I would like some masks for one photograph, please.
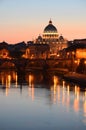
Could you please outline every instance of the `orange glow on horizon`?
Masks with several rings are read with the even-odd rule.
[[[35,24],[33,28],[32,23],[31,26],[25,25],[26,26],[22,25],[18,26],[17,24],[17,26],[9,25],[9,27],[6,27],[2,28],[1,26],[0,35],[0,42],[3,42],[4,41],[8,43],[13,44],[18,43],[23,41],[28,42],[26,41],[31,41],[37,38],[40,33],[42,36],[43,32],[43,31],[46,25],[46,23],[42,25],[42,24],[36,26]],[[82,28],[78,27],[79,26],[75,27],[73,24],[72,27],[70,23],[70,25],[66,25],[65,27],[60,27],[60,24],[59,23],[54,24],[56,25],[58,24],[58,26],[56,26],[59,35],[62,34],[64,38],[68,39],[66,40],[82,39],[86,38],[86,31],[82,25]]]
[[[31,26],[29,29],[28,27],[26,28],[27,27],[23,28],[22,27],[18,30],[17,28],[19,27],[15,27],[15,29],[13,26],[11,30],[11,27],[9,27],[10,29],[7,28],[7,30],[3,29],[5,30],[2,29],[2,33],[0,30],[0,42],[3,42],[4,41],[10,44],[13,44],[18,43],[24,41],[27,43],[27,41],[31,41],[36,39],[40,33],[41,31],[43,34],[42,29],[40,32],[40,29],[34,29],[36,28],[32,29]]]
[[[6,37],[2,36],[0,38],[0,42],[3,42],[4,41],[8,43],[9,44],[14,44],[24,41],[26,43],[29,41],[34,41],[38,36],[40,34],[38,33],[37,32],[38,35],[32,35],[34,34],[30,35],[32,34],[28,34],[28,36],[20,35],[22,36],[17,37],[17,35],[14,39],[14,36],[11,36],[11,38],[8,34]],[[86,37],[86,36],[82,34],[83,35],[73,35],[75,36],[71,35],[71,33],[68,35],[64,33],[63,35],[66,39],[70,41],[70,40],[79,39],[85,39]]]

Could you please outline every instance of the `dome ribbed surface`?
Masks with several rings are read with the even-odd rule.
[[[57,29],[56,28],[52,23],[52,21],[49,21],[49,25],[46,26],[44,30],[44,33],[49,32],[56,32],[57,34]]]

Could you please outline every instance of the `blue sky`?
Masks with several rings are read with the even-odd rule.
[[[60,34],[64,34],[62,35],[68,39],[68,40],[76,38],[85,38],[86,36],[86,0],[0,0],[0,18],[1,16],[0,23],[0,35],[1,33],[0,41],[2,41],[4,40],[11,43],[18,42],[23,40],[26,41],[31,40],[36,37],[43,32],[45,26],[47,25],[50,18],[52,19],[54,25],[57,27],[59,35]]]

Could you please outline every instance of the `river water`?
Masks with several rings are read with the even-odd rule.
[[[65,81],[56,75],[45,75],[45,76],[40,73],[28,73],[23,76],[18,76],[16,72],[14,71],[2,71],[4,72],[0,72],[0,130],[77,130],[75,129],[82,130],[86,130],[86,91],[84,87],[82,86],[76,85],[72,83],[69,83]]]

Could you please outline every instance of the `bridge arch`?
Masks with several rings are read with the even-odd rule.
[[[2,62],[0,66],[1,69],[15,69],[15,64],[14,63],[9,61],[4,61],[6,62]]]

